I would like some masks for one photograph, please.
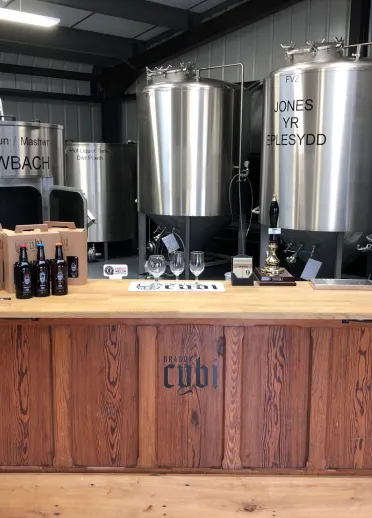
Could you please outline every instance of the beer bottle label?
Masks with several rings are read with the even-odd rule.
[[[31,276],[29,271],[25,268],[23,268],[22,271],[22,290],[24,295],[30,294],[31,292],[32,287],[31,284]]]
[[[79,276],[78,257],[74,256],[69,256],[67,257],[68,269],[68,277],[71,278],[78,278]]]
[[[47,280],[47,277],[46,272],[41,270],[39,273],[39,277],[38,282],[36,286],[36,293],[40,293],[38,294],[43,295],[49,292],[49,284]]]
[[[65,278],[64,271],[63,267],[58,267],[58,269],[56,273],[56,280],[55,287],[56,293],[64,294],[64,293],[66,289],[66,283]]]

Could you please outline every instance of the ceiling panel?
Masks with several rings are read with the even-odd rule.
[[[153,28],[138,36],[137,37],[136,39],[144,41],[147,41],[159,35],[168,31],[168,28],[162,27],[153,27]]]
[[[220,4],[224,3],[225,0],[148,0],[150,1],[163,4],[168,6],[175,7],[199,13],[202,13],[219,5]],[[235,0],[237,4],[240,0]]]
[[[169,6],[187,10],[190,9],[198,4],[200,4],[202,0],[148,0],[153,2],[158,3]]]
[[[75,29],[80,29],[128,38],[133,38],[154,27],[148,24],[99,14],[93,14],[92,16],[77,25]]]
[[[62,6],[49,4],[35,0],[16,0],[9,5],[9,9],[16,10],[20,10],[20,5],[22,5],[22,11],[59,18],[61,19],[61,25],[66,26],[71,26],[78,22],[90,14],[90,12],[78,9],[74,9]]]
[[[206,0],[203,2],[199,2],[195,7],[191,8],[192,13],[193,12],[202,13],[219,5],[223,3],[224,3],[225,0]],[[236,0],[236,3],[239,3],[239,0]]]

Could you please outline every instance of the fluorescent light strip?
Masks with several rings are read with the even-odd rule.
[[[60,19],[47,16],[28,13],[26,12],[13,10],[5,8],[0,8],[0,19],[5,21],[21,23],[31,25],[35,25],[41,27],[51,27],[56,25],[60,23]]]

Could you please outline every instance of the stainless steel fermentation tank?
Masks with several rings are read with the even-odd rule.
[[[264,80],[264,113],[261,191],[261,222],[268,225],[268,209],[273,192],[278,194],[281,209],[280,226],[286,229],[335,232],[366,231],[371,229],[372,175],[372,147],[371,143],[372,127],[372,61],[344,57],[344,49],[342,40],[329,43],[313,44],[301,49],[287,46],[286,54],[289,66],[276,70]]]
[[[64,182],[64,145],[63,126],[37,122],[21,122],[3,114],[1,99],[0,102],[0,194],[1,198],[0,215],[0,221],[5,228],[14,228],[16,224],[30,224],[39,223],[52,216],[55,220],[70,215],[78,223],[84,223],[83,205],[80,193],[63,188]],[[77,211],[72,210],[73,206]]]
[[[175,69],[170,67],[147,71],[148,85],[137,94],[138,124],[138,211],[148,215],[155,223],[170,228],[175,227],[192,248],[200,249],[204,244],[207,237],[212,237],[229,219],[229,186],[235,166],[241,167],[241,147],[240,136],[242,118],[239,114],[241,88],[226,82],[202,78],[192,63]]]
[[[345,48],[341,39],[333,42],[313,42],[297,50],[293,44],[285,48],[288,65],[271,73],[264,81],[264,114],[262,151],[260,212],[262,225],[269,225],[268,210],[273,193],[278,193],[280,208],[279,224],[283,229],[282,236],[287,243],[293,242],[295,250],[301,244],[308,252],[303,254],[306,262],[310,250],[315,246],[316,250],[314,258],[323,262],[323,275],[341,277],[341,265],[346,266],[357,254],[357,245],[364,242],[363,232],[372,231],[370,212],[372,197],[372,148],[371,144],[372,124],[372,98],[370,94],[372,79],[372,61],[359,60],[359,49],[355,58],[344,57]],[[263,227],[261,234],[261,262],[263,261],[267,238],[267,228]]]
[[[136,186],[136,146],[131,144],[117,144],[75,142],[66,144],[66,184],[71,187],[78,187],[86,194],[89,213],[94,222],[89,228],[88,237],[89,242],[104,243],[123,241],[135,238],[136,220],[135,194]]]
[[[0,120],[0,146],[1,151],[0,160],[0,178],[15,178],[19,179],[24,178],[53,178],[54,184],[59,185],[64,185],[64,147],[63,126],[36,122],[25,122]]]

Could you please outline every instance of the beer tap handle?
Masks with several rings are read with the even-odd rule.
[[[279,205],[277,200],[277,196],[278,195],[274,194],[270,205],[270,209],[269,213],[270,223],[271,228],[277,228],[278,221],[279,217]]]
[[[279,205],[277,200],[277,196],[278,195],[274,194],[271,202],[269,212],[270,228],[277,228],[279,216]],[[276,236],[272,234],[270,236],[270,241],[274,241],[277,242],[277,236]]]

